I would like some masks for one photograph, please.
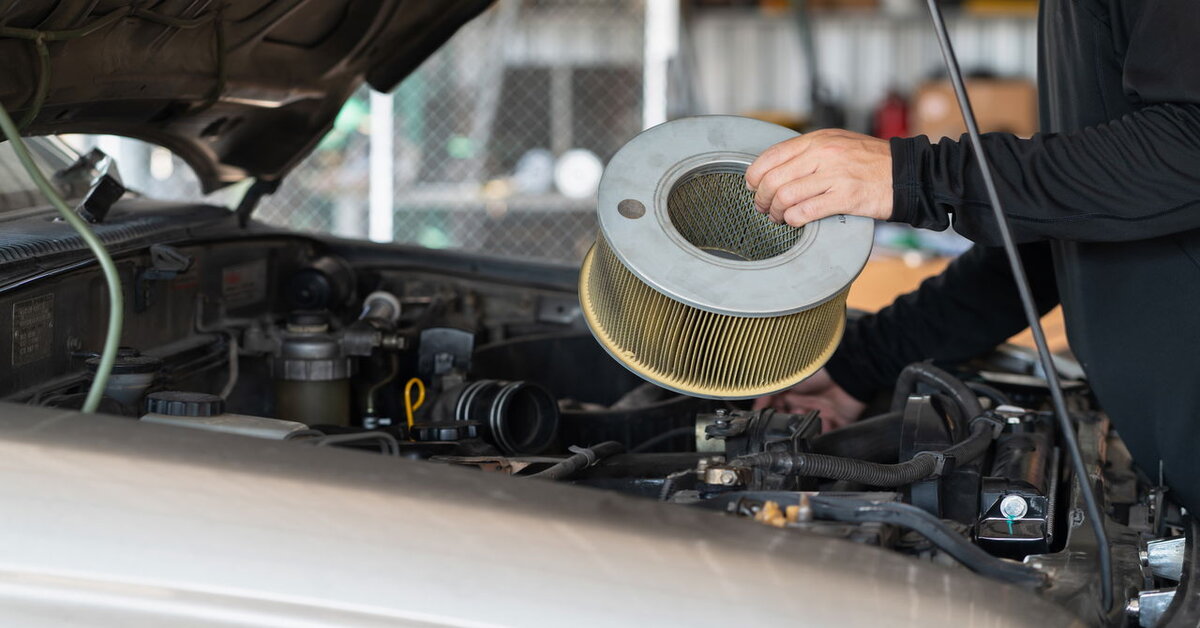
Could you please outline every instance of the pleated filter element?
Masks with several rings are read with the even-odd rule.
[[[756,211],[743,177],[747,166],[767,147],[796,135],[789,130],[760,121],[728,116],[708,116],[671,121],[640,134],[616,154],[606,169],[598,194],[598,215],[601,231],[581,270],[580,298],[587,325],[612,357],[643,378],[681,393],[710,398],[749,398],[782,390],[810,376],[828,360],[844,331],[846,293],[869,255],[873,230],[872,220],[839,215],[798,228],[775,224]]]
[[[674,185],[667,197],[668,219],[684,239],[704,251],[716,256],[745,261],[758,261],[781,255],[796,244],[804,229],[774,224],[766,216],[755,211],[753,203],[754,193],[745,185],[745,168],[718,164],[712,166],[699,168]]]

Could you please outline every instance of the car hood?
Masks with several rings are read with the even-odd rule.
[[[467,22],[489,5],[492,0],[159,0],[23,0],[0,5],[0,99],[18,121],[26,119],[25,134],[100,133],[134,137],[168,147],[192,165],[207,192],[251,176],[266,181],[278,180],[307,155],[332,124],[343,103],[364,82],[380,92],[390,90]]]
[[[804,626],[954,628],[1082,625],[1064,610],[1023,589],[865,545],[756,524],[707,511],[555,483],[291,442],[268,441],[53,409],[0,403],[0,501],[0,538],[11,539],[0,556],[0,625],[57,626],[75,619],[90,626],[267,625],[574,626],[679,625],[697,628],[775,624],[785,617]]]

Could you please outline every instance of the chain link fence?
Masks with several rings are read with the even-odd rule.
[[[595,188],[604,163],[650,119],[707,113],[749,114],[803,121],[811,107],[806,76],[815,68],[825,85],[833,86],[850,129],[864,131],[873,109],[891,86],[917,86],[938,62],[920,21],[876,13],[818,12],[809,17],[818,45],[813,68],[805,65],[799,14],[669,0],[500,0],[461,30],[388,95],[361,89],[346,103],[329,134],[257,209],[256,220],[295,230],[570,263],[579,262],[595,236]],[[88,139],[118,159],[128,185],[153,197],[235,205],[247,187],[246,182],[203,198],[189,168],[165,149],[117,138]],[[1034,23],[1026,18],[983,19],[958,16],[952,23],[964,40],[963,62],[1009,75],[1032,74]],[[950,234],[917,233],[891,226],[879,231],[884,245],[953,255],[966,244]],[[655,10],[672,4],[686,7],[675,33],[656,31]],[[668,65],[658,66],[657,48],[669,40],[679,44]]]
[[[394,240],[434,247],[474,250],[500,255],[578,262],[595,234],[595,187],[604,162],[641,127],[642,3],[607,0],[503,0],[463,30],[394,91]]]
[[[577,264],[595,237],[595,188],[603,166],[622,144],[642,129],[643,38],[645,10],[642,0],[501,0],[467,25],[389,95],[373,94],[364,87],[347,102],[331,131],[308,158],[289,175],[276,193],[263,199],[254,215],[257,220],[290,229]],[[234,206],[246,188],[245,183],[203,198],[191,169],[164,149],[110,137],[101,147],[118,158],[129,185],[152,197],[176,200],[203,200]]]

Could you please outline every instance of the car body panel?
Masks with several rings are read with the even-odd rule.
[[[272,442],[59,410],[0,404],[1,501],[9,505],[0,521],[0,537],[10,540],[0,557],[0,614],[28,626],[87,620],[88,625],[222,623],[305,625],[630,625],[637,623],[701,626],[758,625],[781,620],[811,626],[976,626],[1073,625],[1074,618],[1028,591],[862,545],[750,524],[713,513],[598,491],[349,451],[315,449],[299,442]]]

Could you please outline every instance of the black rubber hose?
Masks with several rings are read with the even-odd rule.
[[[976,415],[965,415],[963,410],[954,399],[945,394],[937,393],[931,397],[937,401],[942,411],[947,432],[951,442],[957,442],[966,438],[968,434],[968,421]]]
[[[971,570],[982,575],[1022,586],[1039,587],[1046,584],[1046,575],[1022,564],[994,557],[964,538],[932,515],[912,505],[894,502],[880,502],[857,499],[814,495],[809,498],[815,518],[855,523],[868,522],[888,523],[916,531],[928,539],[937,547]]]
[[[555,480],[567,479],[583,469],[593,465],[598,461],[624,451],[624,446],[616,441],[606,441],[581,450],[548,468],[542,471],[532,474],[527,477]]]
[[[895,464],[882,464],[847,458],[811,453],[762,453],[739,457],[734,461],[735,465],[753,467],[766,467],[773,472],[791,476],[812,477],[851,481],[878,487],[899,487],[932,477],[939,472],[939,456],[933,452],[921,452],[908,461]],[[969,437],[939,453],[944,457],[953,459],[957,463],[969,462],[984,454],[991,442],[994,432],[991,424],[982,421],[975,424]]]
[[[964,416],[973,418],[982,414],[983,410],[975,393],[964,383],[947,372],[928,363],[923,362],[912,364],[904,368],[898,377],[892,401],[891,410],[896,411],[903,409],[909,395],[915,390],[916,384],[923,383],[934,388],[950,397],[963,411]]]
[[[944,450],[943,455],[951,456],[959,463],[972,461],[980,457],[986,452],[996,435],[995,424],[985,420],[981,420],[973,424],[971,433],[968,438]]]
[[[896,463],[901,430],[903,422],[903,413],[898,411],[883,414],[856,422],[820,435],[813,439],[811,446],[813,453],[881,463]]]
[[[1002,405],[1013,405],[1013,402],[1009,396],[995,387],[979,382],[966,382],[966,386],[980,396],[986,397],[992,400],[993,404],[992,408]]]
[[[814,477],[850,481],[877,487],[893,487],[904,486],[932,476],[936,470],[937,460],[931,456],[918,456],[908,461],[895,464],[884,464],[817,454],[801,454],[787,455],[757,454],[768,457],[772,471],[790,476]]]

